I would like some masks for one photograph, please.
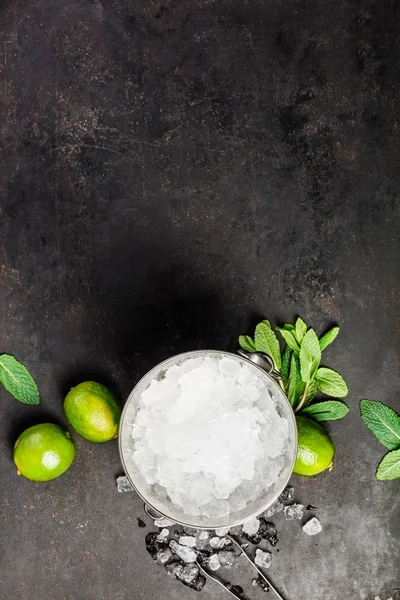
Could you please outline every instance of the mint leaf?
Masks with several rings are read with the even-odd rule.
[[[316,371],[317,370],[321,360],[321,352],[317,335],[313,329],[310,329],[305,335],[302,341],[300,351],[300,357],[301,375],[304,382],[307,382],[308,380],[313,378]]]
[[[380,402],[363,399],[360,403],[361,415],[364,422],[381,444],[385,446],[390,450],[394,450],[400,447],[400,416],[392,409]]]
[[[349,411],[349,409],[346,404],[336,401],[327,401],[323,402],[319,402],[311,405],[305,408],[301,412],[301,414],[306,414],[310,416],[317,421],[324,421],[335,420],[343,418]]]
[[[276,368],[280,371],[281,365],[281,359],[279,342],[268,320],[265,320],[258,324],[255,330],[255,335],[254,339],[256,350],[268,354],[273,360]]]
[[[26,368],[12,356],[7,354],[0,355],[0,381],[8,392],[12,394],[16,399],[25,404],[38,405],[40,401],[39,392],[36,383]]]
[[[315,381],[316,380],[314,380],[309,383],[304,404],[307,405],[315,396],[317,392],[317,385]]]
[[[254,342],[250,336],[241,335],[238,339],[239,343],[240,346],[245,350],[251,353],[255,352],[256,350]]]
[[[279,331],[288,346],[297,354],[299,354],[300,348],[295,336],[294,331],[294,327],[292,331],[284,328],[278,327],[276,329]]]
[[[295,334],[298,342],[300,345],[307,331],[307,326],[305,322],[299,317],[296,321],[295,328]]]
[[[377,480],[392,480],[400,478],[400,449],[392,451],[385,455],[385,456],[379,465],[376,474]]]
[[[292,351],[290,347],[286,345],[286,346],[281,358],[281,376],[282,376],[285,387],[287,387],[289,374],[291,355],[292,355]]]
[[[285,323],[283,327],[284,330],[292,331],[295,332],[295,326],[291,324],[287,323]]]
[[[346,396],[348,392],[347,386],[341,375],[335,371],[327,368],[319,368],[316,374],[316,380],[319,390],[323,393],[330,396],[338,398]]]
[[[304,388],[304,384],[301,377],[300,368],[300,364],[298,356],[294,354],[292,354],[290,365],[290,369],[288,387],[288,398],[291,405],[295,406],[301,395]]]
[[[330,344],[335,340],[340,331],[339,327],[334,327],[323,336],[320,338],[319,343],[321,351],[322,351]]]

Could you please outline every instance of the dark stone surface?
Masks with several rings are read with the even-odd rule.
[[[233,350],[237,334],[248,332],[260,315],[282,322],[300,314],[320,331],[335,321],[343,327],[340,338],[326,353],[326,363],[342,372],[349,384],[350,416],[328,426],[337,447],[335,471],[310,480],[293,478],[297,500],[316,505],[324,530],[316,539],[302,534],[301,525],[276,517],[280,542],[269,573],[288,600],[365,600],[395,598],[399,580],[399,484],[376,482],[373,472],[384,451],[359,420],[358,400],[362,397],[378,398],[399,410],[399,310],[400,6],[396,0],[286,1],[178,0],[174,2],[111,0],[4,0],[0,10],[0,191],[1,351],[12,353],[29,366],[43,394],[40,408],[21,406],[1,389],[0,462],[1,482],[0,597],[15,600],[116,600],[166,598],[180,600],[199,597],[170,578],[149,557],[137,518],[143,518],[141,501],[133,494],[117,494],[114,481],[120,466],[116,441],[99,447],[77,439],[77,461],[66,475],[48,484],[34,484],[16,476],[11,457],[12,442],[26,425],[48,420],[63,423],[62,399],[71,384],[90,377],[112,386],[123,401],[140,376],[160,360],[182,350],[209,347]],[[209,582],[202,593],[204,599],[226,598],[223,590]],[[244,588],[245,567],[237,578]]]

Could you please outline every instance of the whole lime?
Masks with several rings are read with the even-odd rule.
[[[305,476],[314,476],[326,470],[332,465],[335,452],[333,443],[327,432],[319,424],[312,420],[302,416],[296,416],[298,435],[298,445],[297,456],[294,468],[294,473]]]
[[[64,410],[67,419],[76,432],[88,441],[99,443],[106,442],[118,436],[118,431],[121,414],[121,410],[113,393],[105,386],[95,382],[89,381],[81,383],[70,390],[64,401]]]
[[[48,481],[57,478],[67,470],[75,459],[75,447],[73,442],[69,433],[57,425],[49,423],[44,423],[33,426],[25,430],[18,438],[14,446],[14,461],[20,474],[26,478],[35,481]]]

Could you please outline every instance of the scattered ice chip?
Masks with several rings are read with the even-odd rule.
[[[272,554],[269,552],[264,551],[260,549],[256,549],[255,563],[256,565],[261,567],[262,568],[269,568],[270,565],[272,560]]]
[[[291,520],[299,520],[303,518],[304,512],[304,506],[300,504],[297,503],[293,503],[295,504],[288,505],[283,508],[284,515],[286,519]]]
[[[245,522],[243,526],[243,532],[245,533],[249,536],[251,536],[255,535],[258,531],[260,526],[260,523],[259,518],[255,517]]]
[[[128,479],[126,476],[120,476],[116,478],[117,487],[117,491],[122,493],[127,492],[133,491],[133,488]]]
[[[322,530],[322,526],[319,520],[315,517],[313,517],[303,525],[303,531],[310,536],[316,535],[320,533]]]
[[[287,486],[281,494],[278,500],[278,501],[283,502],[288,502],[293,500],[294,494],[294,488],[291,486]]]
[[[199,569],[197,565],[193,564],[186,564],[179,562],[175,562],[166,566],[167,574],[176,579],[189,587],[193,588],[197,591],[201,591],[205,584],[206,580],[204,576],[199,573]]]
[[[161,530],[161,531],[157,536],[157,541],[161,542],[166,541],[169,535],[169,530],[165,528]]]
[[[260,518],[260,526],[259,533],[263,539],[267,540],[274,547],[278,543],[277,530],[276,526],[273,523],[265,521],[265,518]]]
[[[265,579],[264,579],[259,575],[257,578],[252,580],[252,586],[255,587],[260,587],[264,592],[268,592],[269,590],[269,586]]]
[[[163,551],[159,551],[157,552],[154,560],[159,564],[164,565],[169,562],[173,559],[173,554],[169,548],[168,548]]]
[[[229,527],[225,527],[223,528],[217,528],[215,531],[216,535],[220,537],[223,537],[229,533],[230,529]]]
[[[162,528],[169,527],[174,525],[176,524],[172,521],[166,518],[155,519],[154,523],[157,527]]]
[[[209,545],[210,533],[206,530],[197,530],[195,537],[196,537],[196,546],[199,550],[203,550],[207,548]]]
[[[208,563],[207,563],[210,570],[214,571],[218,570],[221,566],[218,555],[217,554],[212,554],[208,560]]]
[[[181,536],[178,541],[179,541],[179,544],[184,546],[191,547],[191,548],[196,547],[196,538],[193,536]]]
[[[218,552],[218,556],[221,566],[229,569],[233,567],[236,563],[238,558],[236,554],[232,551],[227,550],[223,550]]]
[[[211,538],[209,544],[210,542],[210,546],[214,549],[222,549],[231,544],[231,540],[230,539],[225,537],[221,538],[220,538],[216,536],[212,538]]]
[[[278,413],[274,400],[274,392],[268,387],[268,383],[238,358],[221,355],[201,355],[193,359],[185,359],[166,370],[162,377],[153,381],[141,394],[135,421],[131,424],[132,458],[135,467],[158,498],[164,502],[171,502],[187,515],[218,520],[243,510],[249,503],[258,499],[268,487],[274,485],[283,471],[288,450],[289,427],[287,420]],[[215,532],[220,538],[227,534],[228,528]],[[161,523],[160,528],[172,525]]]
[[[197,560],[197,555],[195,551],[190,548],[186,546],[182,546],[175,541],[176,540],[171,540],[169,545],[173,553],[177,555],[183,562],[188,563],[193,563]]]

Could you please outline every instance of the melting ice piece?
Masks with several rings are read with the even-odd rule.
[[[269,568],[270,565],[272,560],[272,554],[269,552],[264,551],[260,549],[256,549],[255,564],[263,568]]]
[[[243,526],[243,533],[244,533],[249,536],[254,536],[258,531],[260,527],[260,523],[259,518],[255,517],[245,522]]]
[[[127,492],[133,491],[133,488],[128,479],[126,476],[119,476],[121,477],[117,477],[116,481],[117,485],[117,491],[122,493]]]
[[[286,519],[291,520],[299,520],[303,518],[304,512],[304,506],[300,504],[294,503],[295,504],[288,505],[283,508],[284,515]]]
[[[169,545],[173,553],[177,555],[183,562],[188,563],[192,563],[196,562],[197,556],[196,552],[190,548],[186,546],[182,546],[175,541],[176,540],[171,540]]]
[[[316,535],[320,533],[322,530],[322,526],[318,518],[314,517],[304,524],[303,528],[302,528],[304,532],[310,536]]]
[[[157,527],[161,528],[173,526],[175,523],[172,521],[166,518],[155,519],[154,523]]]

